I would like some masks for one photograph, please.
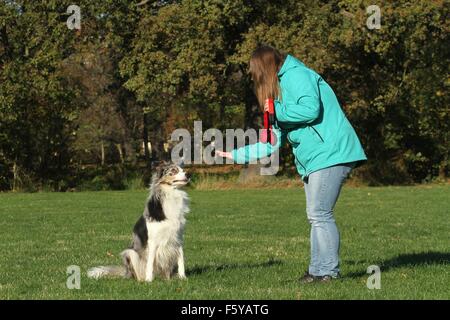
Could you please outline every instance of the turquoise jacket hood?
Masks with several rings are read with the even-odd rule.
[[[290,55],[287,55],[285,60],[282,66],[278,72],[278,76],[279,78],[283,76],[286,72],[294,68],[301,67],[307,67],[301,61],[297,59]]]
[[[357,166],[367,160],[366,156],[356,133],[342,110],[335,94],[330,86],[326,83],[322,77],[299,60],[288,54],[278,73],[281,91],[281,96],[275,99],[275,110],[276,122],[274,132],[277,136],[277,143],[273,146],[268,143],[258,143],[240,148],[232,151],[233,160],[238,163],[246,163],[269,156],[279,148],[287,139],[291,144],[297,170],[304,180],[313,172],[338,164],[356,162]]]

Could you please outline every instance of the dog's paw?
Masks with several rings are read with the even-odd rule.
[[[154,277],[146,277],[145,280],[145,282],[150,283],[154,280]]]
[[[187,278],[185,274],[180,274],[182,275],[178,275],[178,278],[182,280],[187,280]]]

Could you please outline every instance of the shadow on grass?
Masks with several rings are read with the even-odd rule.
[[[265,262],[255,263],[239,263],[223,264],[215,266],[214,265],[202,266],[198,266],[188,269],[186,272],[187,275],[197,275],[202,274],[208,272],[220,272],[229,270],[240,269],[244,269],[265,268],[284,264],[281,260],[272,260],[272,259]]]
[[[438,252],[422,252],[424,253],[401,254],[393,258],[383,261],[376,262],[370,264],[378,265],[382,272],[387,271],[391,269],[404,267],[411,266],[411,267],[415,266],[437,264],[450,264],[450,253]],[[362,271],[354,272],[346,274],[345,277],[358,278],[363,276],[367,276],[366,270]],[[349,264],[367,264],[369,261],[359,261],[361,262],[350,261]]]

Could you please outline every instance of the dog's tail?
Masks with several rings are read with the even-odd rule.
[[[142,261],[139,255],[135,250],[131,249],[125,249],[121,254],[123,262],[123,266],[102,266],[94,267],[88,270],[87,275],[90,278],[98,279],[104,277],[115,277],[134,278],[140,281],[144,280],[145,276],[145,261]]]
[[[90,278],[98,279],[104,277],[108,276],[109,277],[125,277],[126,275],[126,268],[123,266],[97,266],[99,267],[94,267],[88,270],[87,275]]]

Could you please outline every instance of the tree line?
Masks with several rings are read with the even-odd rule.
[[[376,1],[381,10],[381,29],[369,29],[366,24],[369,15],[366,9],[372,2],[363,0],[301,1],[234,0],[128,1],[124,0],[30,1],[0,0],[0,190],[36,189],[67,190],[89,181],[108,182],[111,188],[124,188],[122,178],[132,173],[148,172],[153,160],[167,158],[170,147],[166,143],[175,128],[192,129],[194,120],[203,120],[203,128],[256,128],[261,126],[261,117],[247,72],[250,53],[260,44],[268,44],[297,57],[320,74],[334,89],[346,113],[359,135],[370,161],[357,173],[367,183],[406,183],[447,179],[449,168],[449,84],[449,1]],[[70,15],[66,9],[72,4],[78,5],[81,13],[80,29],[69,29],[66,22]],[[287,145],[283,151],[286,173],[293,168]]]

